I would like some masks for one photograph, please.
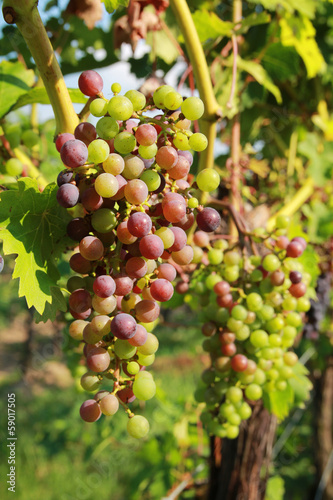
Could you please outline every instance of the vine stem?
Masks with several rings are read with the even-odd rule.
[[[314,182],[312,178],[308,178],[305,182],[303,186],[298,190],[291,200],[287,203],[273,216],[268,220],[267,225],[267,230],[270,231],[275,227],[276,220],[279,215],[284,215],[291,216],[299,210],[306,201],[311,196],[314,191]]]
[[[233,170],[232,168],[231,182],[230,204],[234,207],[237,212],[240,212],[241,207],[240,184],[241,173],[240,168],[240,155],[241,143],[240,120],[240,114],[238,113],[233,117],[231,136],[231,155]],[[237,24],[242,20],[242,0],[234,0],[233,5],[233,21],[237,29]],[[234,55],[233,76],[233,88],[232,93],[235,92],[236,73],[237,69],[236,63],[238,50],[237,38],[233,36],[233,51]],[[230,234],[236,239],[239,231],[231,219],[230,224]]]
[[[172,8],[184,38],[186,47],[195,78],[196,83],[200,96],[204,103],[205,109],[204,114],[200,121],[201,130],[209,139],[207,149],[200,154],[199,167],[199,171],[205,168],[212,168],[214,165],[214,145],[216,137],[216,122],[222,115],[221,109],[215,97],[206,58],[189,8],[186,0],[170,0],[170,4]]]
[[[45,87],[51,103],[55,117],[56,123],[56,134],[66,132],[73,133],[75,128],[79,122],[71,100],[61,71],[51,44],[37,8],[37,2],[34,0],[4,0],[3,7],[3,14],[5,21],[9,24],[16,24],[24,39],[35,62]]]

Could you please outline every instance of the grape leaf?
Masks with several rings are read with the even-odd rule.
[[[256,13],[256,12],[251,14],[242,20],[241,25],[236,31],[237,34],[246,34],[251,27],[263,24],[269,23],[271,19],[271,16],[266,12]]]
[[[294,401],[294,391],[288,381],[287,388],[283,391],[273,391],[268,393],[264,392],[263,397],[264,406],[273,414],[277,416],[280,421],[287,417],[292,406]]]
[[[11,109],[11,111],[15,110],[28,104],[38,103],[41,104],[51,104],[45,88],[43,87],[37,87],[32,89],[27,92],[19,97],[19,98]],[[85,104],[87,101],[87,99],[82,93],[79,89],[68,89],[70,97],[73,103],[78,103]]]
[[[0,118],[7,114],[13,105],[14,105],[21,95],[27,92],[33,84],[35,79],[33,70],[27,70],[20,61],[14,63],[6,61],[2,61],[0,64]]]
[[[289,379],[289,383],[293,390],[294,394],[294,400],[295,398],[294,404],[298,406],[302,406],[305,401],[309,399],[310,395],[310,391],[312,388],[312,384],[308,377],[309,371],[302,363],[298,362],[293,368],[294,376]]]
[[[129,0],[101,0],[104,4],[107,11],[107,12],[111,14],[112,13],[119,7],[124,6],[122,7],[127,7],[129,3]]]
[[[66,311],[66,302],[57,286],[57,282],[60,276],[56,266],[56,260],[69,243],[66,233],[66,224],[70,217],[65,210],[56,202],[56,194],[57,188],[55,184],[48,185],[42,193],[38,190],[37,180],[25,178],[18,181],[18,190],[10,190],[0,193],[0,237],[3,241],[3,254],[17,254],[12,278],[19,278],[19,297],[25,297],[29,308],[33,306],[41,316],[41,320],[54,319],[58,310]]]
[[[247,72],[253,76],[257,82],[264,86],[267,90],[273,94],[278,104],[282,104],[282,97],[279,88],[275,85],[266,71],[261,65],[256,62],[248,60],[245,60],[237,56],[237,64],[238,68],[242,70]]]
[[[226,21],[224,21],[217,16],[214,12],[209,12],[205,10],[196,10],[192,16],[195,26],[201,42],[204,42],[209,39],[213,39],[224,36],[228,36],[231,37],[232,33],[233,23]],[[181,42],[183,39],[181,36],[180,38]]]

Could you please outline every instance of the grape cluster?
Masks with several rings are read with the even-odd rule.
[[[205,263],[193,273],[186,301],[196,309],[201,305],[202,334],[206,337],[202,348],[210,355],[211,366],[202,373],[201,381],[196,393],[196,401],[207,404],[201,418],[211,434],[231,439],[238,437],[241,421],[250,418],[252,411],[251,404],[274,391],[287,391],[289,382],[294,375],[294,368],[299,359],[291,349],[302,327],[304,313],[309,310],[311,304],[306,295],[311,276],[303,271],[303,265],[295,259],[301,256],[307,245],[303,237],[295,237],[290,242],[285,234],[288,221],[286,216],[277,218],[277,228],[272,234],[261,235],[265,254],[248,256],[223,239],[215,239],[211,242],[209,235],[201,230],[194,233],[192,245],[195,263]]]
[[[70,312],[74,319],[68,330],[72,338],[84,343],[84,353],[88,370],[82,377],[81,384],[84,390],[98,393],[81,405],[80,413],[83,420],[90,422],[98,420],[102,414],[113,415],[121,404],[129,416],[128,433],[137,438],[144,437],[149,429],[148,421],[141,415],[134,415],[128,406],[135,398],[145,402],[154,396],[156,388],[152,375],[145,369],[153,363],[158,346],[158,338],[151,332],[160,314],[160,302],[167,302],[174,293],[173,283],[181,266],[188,266],[193,260],[193,247],[187,244],[187,231],[195,221],[202,231],[213,231],[220,225],[220,214],[212,208],[202,208],[192,194],[197,188],[207,191],[216,189],[220,181],[218,174],[207,168],[199,174],[196,185],[191,185],[189,173],[193,160],[190,150],[201,151],[207,147],[207,139],[203,134],[190,132],[191,120],[198,120],[204,112],[202,100],[194,96],[184,99],[168,85],[160,86],[149,100],[141,93],[133,89],[120,96],[121,86],[115,82],[111,88],[114,95],[109,101],[102,95],[103,81],[95,71],[84,71],[79,78],[79,87],[84,94],[94,98],[90,105],[90,113],[99,118],[96,127],[89,122],[80,123],[72,134],[60,134],[56,139],[56,147],[66,168],[58,177],[57,200],[61,206],[71,209],[74,216],[67,226],[68,236],[77,243],[77,247],[70,259],[70,267],[77,275],[71,277],[68,282]],[[112,385],[112,390],[101,390],[101,384],[106,378]]]

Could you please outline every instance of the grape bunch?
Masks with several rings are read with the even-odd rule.
[[[210,235],[200,230],[194,233],[192,245],[195,262],[202,265],[192,274],[191,280],[185,300],[196,310],[201,307],[202,332],[205,337],[203,348],[210,356],[211,366],[202,373],[200,384],[195,394],[197,401],[206,405],[200,418],[211,434],[232,439],[238,436],[241,422],[248,419],[252,412],[251,404],[263,397],[264,393],[269,394],[276,391],[286,391],[297,367],[298,357],[291,349],[302,328],[304,314],[312,306],[306,295],[312,277],[304,272],[302,264],[296,260],[303,254],[307,245],[303,237],[295,237],[290,241],[285,233],[289,222],[287,216],[277,218],[277,228],[273,233],[261,236],[264,250],[263,255],[248,255],[240,251],[234,243],[230,244],[225,239],[210,239]]]
[[[199,119],[204,111],[203,103],[197,96],[184,99],[168,85],[160,86],[148,101],[142,93],[133,89],[120,96],[121,86],[115,82],[111,87],[113,95],[109,101],[102,95],[103,79],[94,71],[84,71],[79,78],[79,89],[91,98],[90,113],[99,118],[95,126],[87,122],[80,123],[72,134],[60,134],[56,139],[56,147],[66,168],[58,176],[57,199],[60,205],[71,210],[73,217],[67,227],[67,234],[78,245],[70,259],[70,267],[76,274],[68,279],[69,309],[74,319],[69,328],[71,337],[82,343],[87,369],[81,379],[82,389],[96,394],[81,405],[80,413],[83,420],[94,423],[102,415],[114,415],[121,405],[128,415],[128,433],[140,439],[148,433],[149,423],[142,415],[134,415],[128,405],[135,399],[146,401],[155,396],[156,386],[151,374],[146,368],[153,364],[159,342],[156,336],[151,332],[160,315],[160,303],[169,301],[174,292],[173,283],[179,270],[193,261],[193,247],[187,244],[187,231],[195,222],[202,231],[214,231],[220,224],[220,214],[211,207],[203,208],[192,194],[198,188],[207,191],[216,189],[220,181],[218,174],[210,169],[201,170],[195,185],[189,171],[194,158],[189,150],[202,151],[207,147],[207,139],[203,134],[190,132],[191,121]],[[102,383],[111,384],[110,390],[101,389]]]

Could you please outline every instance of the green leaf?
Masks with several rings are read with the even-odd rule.
[[[205,10],[196,10],[192,16],[195,26],[201,42],[204,42],[209,39],[215,39],[222,36],[226,36],[231,37],[233,28],[233,23],[227,21],[223,21],[213,12],[209,12]]]
[[[19,97],[27,92],[33,84],[35,80],[35,78],[33,70],[27,70],[20,61],[14,63],[6,61],[2,61],[0,64],[0,118],[8,113],[19,98]]]
[[[108,13],[112,13],[119,7],[127,7],[129,3],[129,0],[101,0],[102,4],[103,2]]]
[[[283,478],[279,476],[273,476],[268,479],[266,492],[265,495],[265,500],[283,500],[284,498],[285,489],[284,482]]]
[[[326,64],[315,39],[316,31],[310,20],[304,16],[295,17],[290,14],[286,14],[279,22],[281,30],[281,44],[287,47],[294,47],[304,62],[307,72],[308,78],[313,78],[319,73],[324,71],[326,67]]]
[[[160,58],[168,64],[172,63],[176,60],[179,55],[179,53],[177,49],[171,41],[165,31],[162,30],[158,31],[148,31],[146,39],[147,43],[153,47],[154,47],[155,55]],[[149,55],[151,60],[154,56],[153,51]]]
[[[283,391],[273,391],[268,393],[264,392],[263,396],[264,406],[273,414],[277,416],[280,421],[287,417],[293,404],[294,400],[294,392],[288,380],[287,388]]]
[[[333,170],[332,156],[333,154],[333,142],[326,141],[322,142],[318,135],[313,133],[308,133],[303,141],[298,144],[298,152],[306,157],[310,160],[307,169],[308,175],[312,177],[316,185],[323,188],[332,178]]]
[[[308,377],[309,372],[307,368],[302,364],[298,362],[294,365],[293,370],[294,376],[289,379],[288,381],[293,390],[295,399],[294,403],[298,406],[300,405],[310,398],[310,391],[312,388],[312,384]]]
[[[235,30],[237,34],[246,34],[251,27],[263,24],[269,23],[271,20],[271,16],[266,12],[262,12],[260,13],[253,13],[248,16],[242,20],[241,25],[239,29]]]
[[[57,286],[57,281],[60,277],[56,265],[56,260],[69,243],[66,233],[67,222],[70,218],[65,209],[59,206],[56,200],[57,185],[53,184],[48,185],[42,193],[39,191],[36,180],[25,178],[18,181],[18,191],[3,191],[0,196],[0,237],[3,241],[3,251],[5,255],[12,254],[17,254],[13,275],[14,279],[19,277],[19,297],[25,297],[29,308],[34,306],[43,321],[54,318],[58,310],[66,311],[66,302]]]
[[[265,69],[274,80],[280,81],[284,81],[293,76],[298,75],[300,64],[300,58],[294,47],[285,47],[279,42],[270,44],[262,59],[262,63]]]
[[[286,11],[293,14],[295,10],[301,13],[310,18],[315,18],[316,2],[318,0],[300,0],[302,1],[296,0],[248,0],[252,3],[259,4],[265,8],[269,10],[275,10],[279,7],[283,7]]]
[[[51,104],[45,88],[43,87],[37,87],[30,90],[24,94],[20,96],[20,98],[16,101],[15,105],[10,110],[15,110],[26,105],[35,103],[44,104]],[[82,93],[79,89],[68,89],[72,102],[85,104],[87,101],[87,99]]]
[[[264,86],[267,90],[273,94],[278,104],[282,104],[282,97],[279,89],[273,82],[268,74],[265,70],[263,66],[253,61],[245,60],[237,56],[237,67],[242,70],[247,72],[253,76],[257,82]]]

